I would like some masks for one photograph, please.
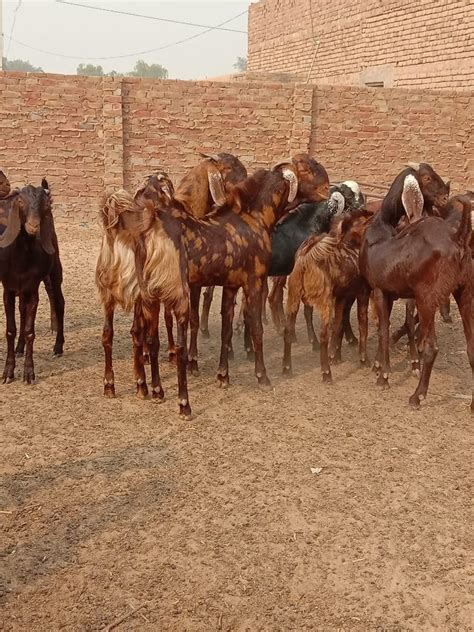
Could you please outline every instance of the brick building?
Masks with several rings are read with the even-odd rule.
[[[250,5],[249,17],[248,66],[250,72],[286,72],[301,80],[319,84],[383,87],[424,88],[466,90],[474,88],[474,5],[472,0],[338,0],[262,0]]]

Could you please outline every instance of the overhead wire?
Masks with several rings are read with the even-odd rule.
[[[9,42],[5,56],[8,60],[8,56],[15,27],[18,11],[19,10],[22,3],[22,0],[18,0],[18,2],[14,10],[13,19],[11,29],[10,31]]]
[[[238,18],[247,13],[247,10],[246,10],[214,26],[211,26],[193,35],[159,47],[120,55],[106,56],[75,56],[58,53],[35,47],[20,41],[10,36],[7,36],[10,41],[20,45],[28,49],[45,54],[57,57],[82,61],[102,61],[120,59],[134,57],[164,50],[183,43],[193,40],[226,24]]]
[[[221,25],[211,27],[207,25],[172,19],[155,16],[146,15],[115,9],[101,7],[64,0],[56,0],[56,3],[71,6],[83,8],[110,13],[153,20],[202,28],[206,29],[211,28],[215,30],[220,30],[230,32],[242,33],[246,34],[248,32],[243,30],[222,28]]]

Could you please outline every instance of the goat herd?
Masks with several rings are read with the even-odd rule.
[[[390,370],[389,345],[389,320],[394,299],[407,299],[405,324],[395,337],[407,334],[413,371],[420,375],[418,386],[408,402],[416,408],[426,394],[436,354],[435,313],[438,308],[446,309],[451,293],[457,302],[464,327],[469,363],[474,371],[474,343],[472,321],[471,199],[468,194],[449,197],[449,187],[428,164],[411,164],[396,177],[383,201],[367,204],[356,182],[349,181],[331,188],[325,168],[305,153],[266,169],[260,169],[249,177],[243,164],[232,154],[222,153],[204,157],[184,178],[176,189],[164,170],[151,174],[133,196],[123,189],[106,194],[100,206],[104,231],[96,268],[96,282],[104,309],[103,345],[105,354],[104,395],[115,396],[112,354],[114,312],[116,305],[134,313],[132,331],[134,372],[138,397],[148,397],[145,365],[149,363],[151,374],[151,396],[160,401],[164,396],[159,369],[159,306],[164,307],[170,357],[177,362],[179,413],[188,419],[191,414],[187,388],[187,371],[197,374],[200,288],[206,287],[201,325],[203,336],[208,337],[207,323],[214,286],[223,286],[221,348],[217,380],[223,386],[228,384],[236,292],[243,290],[243,315],[246,353],[255,360],[255,372],[260,386],[270,386],[264,362],[262,314],[265,310],[268,277],[274,278],[269,300],[273,321],[283,340],[283,373],[292,373],[291,346],[295,336],[295,319],[302,301],[312,348],[319,348],[323,382],[332,381],[330,363],[340,360],[343,334],[352,344],[357,342],[350,325],[351,307],[357,301],[360,364],[367,365],[368,310],[370,299],[375,305],[379,342],[374,367],[379,385],[387,388]],[[43,281],[50,299],[52,327],[57,331],[54,354],[63,354],[64,299],[62,292],[62,271],[48,183],[11,190],[7,177],[0,171],[0,276],[3,284],[7,331],[7,352],[3,382],[14,380],[15,356],[25,353],[24,382],[34,382],[33,352],[34,330],[39,284]],[[321,318],[319,342],[312,325],[313,307]],[[16,348],[15,299],[19,295],[20,329]],[[285,283],[288,289],[286,310],[282,307]],[[174,319],[178,328],[175,342],[173,329]],[[190,344],[187,350],[188,323],[190,327]]]

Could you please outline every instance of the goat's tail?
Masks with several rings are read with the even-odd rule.
[[[472,209],[472,204],[468,195],[457,195],[452,198],[451,203],[462,207],[462,216],[460,224],[454,236],[454,240],[460,247],[467,247],[471,239],[472,231],[472,219],[471,215]]]

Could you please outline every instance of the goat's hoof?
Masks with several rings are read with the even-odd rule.
[[[416,410],[420,409],[420,400],[419,396],[414,394],[409,399],[409,403],[410,407]]]
[[[24,370],[23,378],[23,382],[29,385],[34,383],[35,381],[35,374],[33,370],[31,369],[28,369]]]
[[[322,375],[322,380],[323,384],[332,384],[332,376],[330,372],[323,372]]]
[[[452,317],[448,315],[446,316],[442,316],[442,319],[444,323],[448,324],[452,324],[453,322]]]
[[[381,372],[378,376],[376,384],[384,390],[388,390],[390,387],[388,380],[388,375],[386,378]]]
[[[176,365],[177,363],[177,354],[175,349],[168,349],[168,358],[169,362]]]
[[[230,382],[228,373],[224,374],[217,373],[217,382],[219,387],[224,389],[229,387]]]
[[[63,357],[63,351],[61,350],[53,350],[53,358]]]
[[[376,361],[375,361],[372,367],[372,372],[376,374],[377,375],[379,375],[381,368],[380,364]]]
[[[357,346],[358,344],[358,340],[355,336],[351,336],[353,337],[346,338],[347,344],[350,346]]]
[[[104,396],[108,398],[114,398],[115,396],[115,389],[114,384],[105,384],[104,387]]]
[[[149,353],[144,353],[143,356],[143,361],[144,365],[149,365],[150,363],[150,357]]]
[[[179,416],[184,420],[188,421],[192,420],[192,413],[191,408],[188,402],[185,404],[180,404],[179,409]]]
[[[152,399],[156,401],[158,403],[162,403],[164,400],[164,392],[162,387],[158,387],[153,387],[152,390]]]
[[[193,359],[194,360],[189,360],[188,365],[188,371],[194,376],[199,376],[200,372],[199,371],[198,364],[197,360]]]
[[[252,350],[247,350],[247,356],[246,356],[248,361],[255,361],[255,352]]]
[[[143,399],[143,400],[148,398],[148,388],[146,384],[147,383],[137,383],[136,392],[136,397],[139,399]]]
[[[341,363],[342,362],[342,358],[340,350],[339,352],[336,352],[334,356],[330,357],[330,363],[334,365],[337,365]]]
[[[207,339],[211,338],[210,337],[210,333],[208,329],[203,330],[202,328],[201,333],[202,338]]]
[[[15,356],[19,358],[24,356],[24,350],[22,349],[18,349],[16,350],[15,351]]]
[[[285,366],[287,365],[283,365],[282,370],[282,375],[286,377],[291,377],[293,376],[292,369],[291,365]]]
[[[271,382],[267,376],[265,375],[266,376],[259,377],[257,378],[259,387],[262,390],[267,391],[271,390],[272,386],[271,387]]]
[[[4,374],[3,378],[3,382],[4,384],[8,384],[12,383],[15,379],[14,375],[9,376],[5,376]]]

